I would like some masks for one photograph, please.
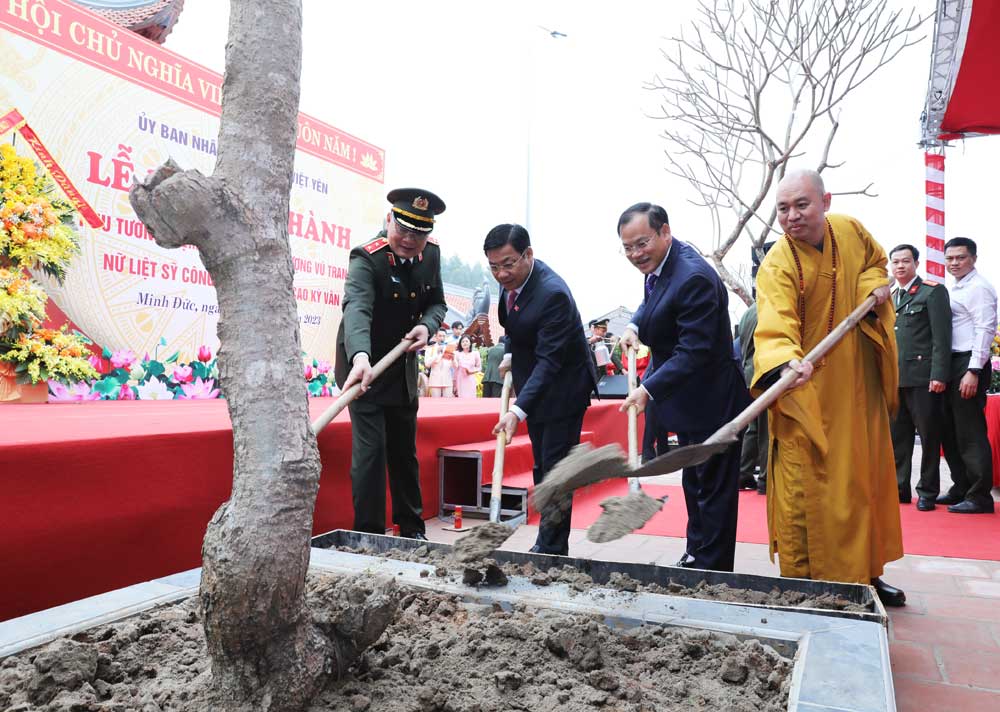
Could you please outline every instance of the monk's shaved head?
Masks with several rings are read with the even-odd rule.
[[[817,192],[821,196],[826,193],[824,182],[820,173],[811,169],[795,169],[787,173],[781,180],[778,185],[779,190],[785,184],[803,180],[810,184]]]
[[[830,208],[830,196],[826,191],[820,174],[814,170],[795,170],[789,172],[778,184],[776,194],[776,206],[778,221],[785,233],[794,239],[809,243],[818,249],[822,249],[826,227],[825,213]]]

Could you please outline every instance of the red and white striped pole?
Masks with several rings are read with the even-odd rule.
[[[945,168],[944,148],[940,148],[935,152],[925,151],[926,230],[926,249],[925,268],[927,275],[944,279],[945,210],[945,188],[944,184]]]

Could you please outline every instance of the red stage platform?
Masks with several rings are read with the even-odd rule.
[[[69,404],[0,406],[0,484],[3,504],[0,531],[0,565],[4,580],[0,590],[0,621],[120,587],[200,566],[201,543],[208,520],[232,490],[232,432],[225,401],[206,401],[116,401]],[[418,448],[425,517],[436,516],[438,504],[438,448],[491,439],[499,401],[492,399],[422,399],[418,424]],[[314,521],[315,533],[352,526],[350,486],[350,421],[345,410],[319,437],[323,468]],[[621,401],[593,402],[583,428],[593,432],[595,445],[626,442],[626,418],[617,411]],[[314,419],[331,403],[331,399],[314,399],[310,405]]]

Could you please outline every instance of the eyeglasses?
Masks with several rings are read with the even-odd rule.
[[[644,251],[649,245],[656,235],[649,235],[638,240],[629,245],[623,244],[619,253],[629,256],[635,253]]]
[[[492,273],[496,274],[502,271],[510,271],[519,262],[524,258],[525,254],[522,252],[518,258],[499,264],[489,263],[489,267]]]

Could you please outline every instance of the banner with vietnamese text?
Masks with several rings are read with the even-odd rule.
[[[163,339],[183,356],[193,356],[201,344],[216,349],[218,312],[214,288],[195,248],[169,250],[158,247],[128,205],[128,191],[134,178],[143,176],[171,157],[183,168],[196,168],[210,175],[216,159],[222,77],[65,0],[0,0],[0,116],[16,110],[101,221],[95,229],[82,220],[78,228],[83,253],[72,262],[64,285],[36,274],[60,310],[101,347],[149,352]],[[290,207],[289,228],[303,346],[310,357],[332,361],[350,245],[369,239],[378,228],[385,209],[383,182],[385,157],[383,150],[311,117],[300,114],[295,171]],[[33,156],[32,147],[19,136],[15,143],[20,154]],[[0,139],[9,143],[17,133],[11,131]],[[263,329],[268,315],[261,315]]]

